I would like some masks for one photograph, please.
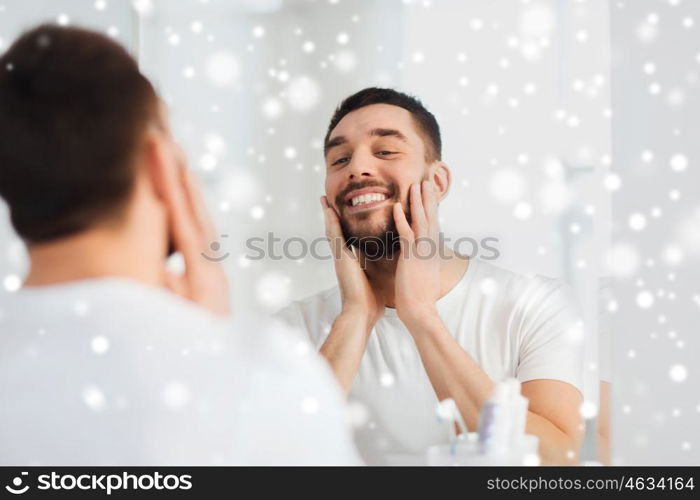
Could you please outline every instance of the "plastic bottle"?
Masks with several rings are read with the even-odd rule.
[[[525,428],[527,409],[527,399],[520,394],[520,382],[513,378],[495,384],[493,394],[484,404],[480,417],[478,435],[479,449],[481,453],[492,455],[505,455],[512,452],[518,453],[522,445]]]
[[[513,424],[512,424],[510,441],[511,445],[514,450],[519,450],[523,443],[523,439],[525,435],[528,404],[528,399],[521,395],[521,384],[516,378],[510,378],[505,381],[509,386],[510,401],[512,405]]]

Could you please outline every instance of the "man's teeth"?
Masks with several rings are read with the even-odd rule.
[[[386,195],[379,193],[370,193],[372,194],[367,194],[354,197],[351,200],[352,206],[355,206],[372,202],[385,200],[387,198]]]

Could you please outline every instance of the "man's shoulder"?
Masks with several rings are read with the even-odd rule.
[[[330,330],[332,323],[341,311],[341,305],[340,292],[338,286],[334,286],[302,299],[293,301],[274,315],[275,319],[279,320],[314,343],[320,342]]]
[[[24,288],[0,300],[0,320],[6,329],[18,333],[35,330],[50,330],[55,333],[62,332],[67,337],[73,338],[69,332],[102,332],[101,336],[112,336],[127,344],[131,342],[148,345],[162,341],[167,344],[177,345],[195,338],[203,338],[208,333],[217,334],[228,329],[228,321],[167,290],[131,280],[116,278],[101,278],[39,287]]]
[[[164,288],[160,287],[115,280],[93,289],[91,294],[94,299],[95,314],[108,318],[110,310],[114,311],[111,321],[132,328],[141,334],[150,333],[160,338],[165,331],[168,338],[181,337],[188,340],[195,335],[200,336],[210,333],[218,335],[230,328],[230,319],[216,315],[195,303]],[[88,307],[92,307],[93,299],[87,298]]]
[[[485,296],[491,296],[492,300],[486,301],[502,314],[533,312],[552,306],[562,305],[562,301],[570,302],[573,298],[573,290],[563,279],[551,277],[535,273],[526,273],[505,268],[489,262],[479,261],[474,273],[472,291],[464,296],[470,303],[474,293]],[[484,303],[482,300],[476,303]]]
[[[524,294],[539,293],[547,293],[566,286],[565,282],[561,279],[547,276],[541,274],[521,272],[505,268],[486,261],[480,260],[478,266],[476,277],[482,288],[497,287],[501,292],[511,294],[518,297]],[[483,285],[486,280],[493,280],[493,284]]]
[[[323,316],[327,313],[335,315],[339,312],[341,303],[340,298],[340,292],[338,286],[336,285],[329,288],[322,290],[304,298],[293,301],[278,312],[277,316],[285,317],[291,314],[297,314]]]

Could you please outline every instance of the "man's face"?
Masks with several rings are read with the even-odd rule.
[[[410,112],[400,107],[386,104],[374,104],[354,111],[346,115],[329,134],[326,162],[327,171],[325,186],[326,196],[339,215],[345,239],[378,239],[389,244],[385,248],[389,255],[397,248],[387,238],[388,232],[396,239],[398,234],[392,213],[393,204],[400,201],[410,221],[408,203],[408,193],[411,184],[422,180],[426,177],[428,170],[425,145]]]

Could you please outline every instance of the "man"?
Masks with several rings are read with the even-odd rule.
[[[582,385],[580,321],[566,289],[559,282],[541,277],[522,276],[478,260],[466,259],[439,245],[438,204],[447,196],[451,180],[449,168],[441,159],[441,137],[436,119],[417,99],[391,89],[367,88],[345,99],[333,114],[325,139],[326,179],[322,204],[339,286],[293,304],[280,313],[280,317],[306,332],[328,362],[351,399],[360,404],[369,415],[355,438],[367,462],[380,463],[398,459],[390,455],[424,452],[426,447],[444,440],[447,434],[435,415],[437,401],[453,397],[470,431],[476,431],[481,408],[498,380],[516,376],[522,383],[522,392],[529,400],[526,431],[539,437],[542,464],[576,463],[583,429],[579,413]]]
[[[229,306],[227,283],[221,266],[201,256],[216,234],[199,191],[168,128],[164,107],[128,52],[105,36],[80,29],[43,25],[22,35],[0,59],[0,195],[7,203],[12,224],[27,246],[31,266],[21,291],[0,298],[0,465],[337,464],[357,463],[349,434],[345,428],[340,393],[327,367],[301,344],[287,342],[277,326],[242,325],[233,333],[225,320]],[[171,249],[183,254],[186,269],[181,276],[166,272],[165,260]]]

